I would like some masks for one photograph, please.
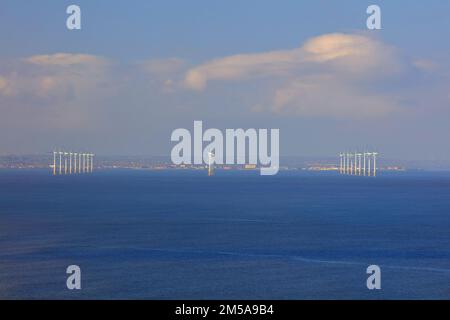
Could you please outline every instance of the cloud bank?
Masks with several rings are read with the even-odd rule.
[[[362,34],[331,33],[311,38],[295,48],[255,53],[240,53],[212,59],[195,65],[181,58],[173,57],[122,62],[106,57],[82,53],[55,53],[12,59],[0,59],[0,134],[5,137],[14,132],[25,140],[32,136],[41,142],[40,150],[58,145],[54,140],[61,137],[61,141],[79,139],[82,147],[95,136],[99,145],[107,149],[109,140],[114,150],[118,144],[124,151],[132,142],[137,146],[146,145],[149,133],[154,137],[154,144],[165,144],[167,132],[178,126],[184,126],[186,119],[218,119],[218,126],[226,120],[232,123],[236,120],[258,118],[271,124],[274,119],[291,123],[304,120],[320,124],[345,121],[363,124],[372,121],[396,119],[400,122],[412,119],[414,111],[419,122],[422,115],[446,114],[450,100],[450,67],[426,57],[414,57],[413,53],[402,52],[379,39]],[[4,139],[0,142],[0,148],[16,148],[17,142]]]
[[[370,89],[370,82],[382,81],[385,77],[395,76],[401,72],[402,64],[395,49],[376,39],[361,35],[334,33],[309,39],[299,48],[251,54],[238,54],[213,60],[189,69],[184,79],[184,84],[187,88],[200,92],[206,90],[208,85],[214,82],[222,82],[226,83],[239,82],[244,86],[246,81],[263,81],[272,82],[271,91],[268,101],[258,103],[266,106],[257,110],[269,110],[273,112],[309,116],[357,117],[380,116],[399,110],[400,106],[396,98],[380,91]]]

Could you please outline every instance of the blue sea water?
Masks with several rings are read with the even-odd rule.
[[[37,298],[48,299],[272,299],[450,299],[450,172],[383,174],[376,178],[341,176],[334,173],[280,172],[277,176],[260,176],[257,171],[219,172],[213,177],[207,177],[204,171],[159,171],[127,170],[99,171],[89,175],[53,176],[46,170],[1,170],[0,175],[0,298],[13,299]],[[82,290],[66,289],[66,267],[73,264],[80,265],[82,272]],[[381,290],[368,290],[366,286],[366,267],[372,264],[381,266]]]

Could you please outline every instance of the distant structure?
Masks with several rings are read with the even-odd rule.
[[[376,158],[378,154],[377,152],[367,152],[359,153],[357,152],[351,153],[346,152],[346,153],[339,153],[340,161],[339,170],[340,174],[351,175],[366,176],[370,176],[377,177],[377,169]]]
[[[93,164],[94,154],[90,153],[79,153],[60,151],[53,151],[53,175],[60,175],[88,173],[92,173],[94,165]],[[59,156],[59,163],[57,163],[57,156]]]
[[[212,176],[214,173],[214,166],[215,154],[211,152],[208,152],[208,176]]]

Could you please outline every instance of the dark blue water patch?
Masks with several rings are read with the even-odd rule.
[[[450,274],[450,174],[441,172],[387,174],[374,178],[340,176],[332,173],[284,172],[272,177],[263,177],[256,171],[227,172],[218,170],[216,177],[207,177],[203,171],[153,171],[135,170],[101,171],[89,175],[51,176],[48,171],[30,170],[2,170],[0,174],[0,297],[7,298],[236,298],[254,299],[339,298],[449,298]],[[81,293],[68,293],[65,287],[65,267],[70,264],[81,264],[85,286]],[[365,288],[365,268],[370,264],[379,264],[383,271],[383,290],[374,294]]]

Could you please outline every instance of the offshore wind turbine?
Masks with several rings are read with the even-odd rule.
[[[69,174],[72,174],[72,157],[73,153],[71,152],[69,152]]]
[[[366,176],[366,152],[363,152],[363,176]]]
[[[77,171],[77,158],[78,154],[77,153],[73,153],[74,159],[74,172],[76,175]]]
[[[368,159],[367,158],[368,162],[368,176],[371,176],[371,159],[372,153],[367,153]]]
[[[346,156],[346,173],[347,175],[350,174],[350,155],[347,151]]]
[[[208,152],[208,176],[212,176],[213,174],[213,164],[214,158],[215,156],[213,152]]]
[[[346,169],[347,171],[347,161],[346,154],[344,151],[343,156],[343,174],[346,174],[347,173]]]
[[[344,165],[343,172],[344,174],[348,174],[348,153],[344,153]]]
[[[360,158],[359,153],[356,153],[355,156],[356,156],[356,160],[355,173],[356,175],[360,175]]]
[[[353,175],[353,170],[354,166],[353,162],[354,158],[353,160],[353,154],[350,154],[351,158],[350,156],[350,175]]]
[[[358,153],[358,176],[362,175],[362,153]]]
[[[56,151],[53,151],[53,175],[56,175]]]
[[[92,164],[91,168],[91,172],[93,172],[94,164],[94,158],[95,154],[92,154],[92,163],[90,164]]]
[[[377,173],[376,160],[376,156],[379,154],[376,152],[374,152],[372,153],[373,157],[373,175],[375,178]]]
[[[67,157],[68,153],[66,152],[64,152],[64,174],[67,174]]]
[[[60,150],[59,153],[59,173],[61,176],[62,172],[62,154],[63,154]]]

